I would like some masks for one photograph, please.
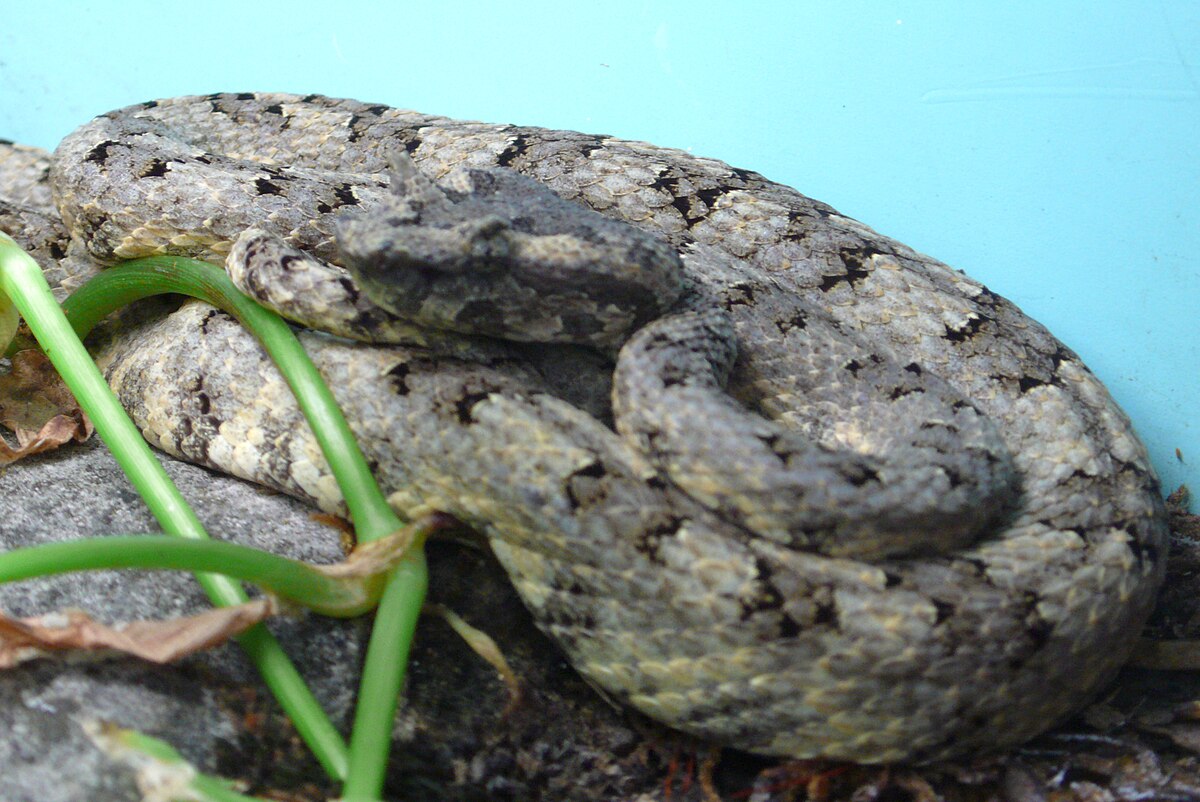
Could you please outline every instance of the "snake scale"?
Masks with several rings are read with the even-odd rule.
[[[393,506],[404,515],[445,510],[483,531],[529,609],[584,676],[611,697],[687,733],[762,754],[875,762],[932,760],[1020,743],[1079,709],[1125,660],[1163,576],[1167,529],[1156,478],[1128,420],[1079,358],[1013,305],[964,275],[761,175],[688,153],[605,136],[454,120],[322,96],[241,93],[153,101],[100,116],[63,140],[49,164],[50,209],[44,159],[7,146],[5,158],[42,170],[0,208],[0,221],[58,273],[164,251],[225,262],[245,289],[303,323],[320,323],[338,336],[306,330],[301,337],[337,394]],[[337,490],[285,387],[251,339],[222,313],[195,302],[126,329],[98,354],[111,383],[149,440],[170,453],[277,488],[332,512],[343,512]]]

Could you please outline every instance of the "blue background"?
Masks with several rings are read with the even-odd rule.
[[[606,133],[689,149],[784,182],[965,271],[1016,302],[1082,355],[1133,418],[1167,487],[1200,478],[1200,428],[1196,424],[1200,346],[1200,2],[922,2],[547,2],[333,3],[209,2],[187,6],[161,3],[8,2],[0,14],[0,137],[48,147],[92,115],[135,102],[183,93],[274,90],[347,96],[459,117]]]

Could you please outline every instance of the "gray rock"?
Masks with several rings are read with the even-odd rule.
[[[671,800],[695,802],[703,797],[688,762],[704,758],[706,747],[665,733],[642,719],[610,707],[570,669],[558,649],[539,633],[488,551],[456,543],[430,543],[431,597],[495,637],[523,684],[524,700],[513,709],[496,674],[436,617],[421,620],[403,706],[397,719],[387,798],[421,802],[547,799],[586,802],[653,802],[667,798],[664,783],[674,778]],[[336,796],[337,786],[326,780],[237,647],[224,647],[176,666],[154,667],[121,658],[100,663],[37,662],[0,674],[0,802],[127,802],[139,798],[131,770],[110,760],[82,733],[81,720],[102,718],[167,740],[204,771],[245,781],[250,793],[290,792],[296,800]],[[5,548],[89,535],[155,531],[154,523],[104,447],[94,440],[0,470],[0,543]],[[1200,785],[1191,749],[1147,751],[1129,725],[1132,713],[1117,714],[1120,742],[1147,759],[1152,770],[1130,778],[1112,737],[1079,734],[1080,723],[1045,738],[1033,752],[962,766],[931,767],[920,772],[856,769],[830,799],[847,800],[865,788],[878,795],[893,785],[903,794],[925,782],[947,794],[996,788],[1018,768],[1047,788],[1058,787],[1065,760],[1088,760],[1108,785],[1139,788],[1154,798],[1181,799]],[[307,509],[288,498],[163,457],[168,471],[214,534],[306,559],[327,563],[341,557],[337,532],[313,520]],[[0,609],[28,616],[73,605],[108,620],[184,614],[207,605],[191,577],[167,572],[97,572],[0,586]],[[272,626],[344,733],[348,730],[365,632],[362,624],[309,617]],[[1169,712],[1195,697],[1196,687],[1155,673],[1131,672],[1103,703],[1154,720],[1157,733]],[[780,801],[805,781],[773,775],[769,763],[726,751],[716,777],[720,792]],[[1188,605],[1198,596],[1193,585],[1170,584]],[[1174,618],[1194,622],[1196,617],[1182,602]]]
[[[430,543],[431,597],[495,637],[524,685],[524,699],[513,711],[497,674],[438,618],[423,618],[414,647],[405,702],[397,719],[387,798],[418,800],[634,799],[659,786],[664,762],[640,749],[644,723],[610,707],[569,668],[558,649],[540,634],[487,549],[457,543]],[[155,667],[124,659],[85,663],[37,662],[0,674],[0,802],[122,802],[139,799],[131,771],[110,761],[84,734],[80,721],[103,719],[167,740],[201,770],[247,782],[250,793],[287,790],[302,798],[323,799],[338,793],[300,742],[239,648],[227,646],[172,666]],[[22,462],[0,472],[0,544],[6,549],[83,536],[159,531],[103,444],[94,441]],[[310,510],[292,499],[160,455],[165,467],[212,534],[314,562],[332,562],[342,558],[338,532],[312,518]],[[82,608],[106,621],[182,615],[208,605],[192,577],[174,572],[123,571],[76,574],[0,586],[0,609],[22,617],[70,607]],[[343,734],[349,730],[366,631],[365,623],[310,617],[271,625]]]
[[[221,756],[239,747],[241,712],[234,707],[245,689],[261,685],[251,664],[237,647],[226,646],[172,667],[156,667],[125,659],[86,663],[39,662],[0,674],[0,797],[4,802],[137,799],[129,771],[112,765],[87,739],[79,725],[85,719],[103,719],[166,739],[204,770],[220,771]],[[159,531],[156,524],[103,445],[95,441],[15,465],[0,473],[0,540],[6,549],[86,536]],[[337,532],[311,518],[308,510],[290,499],[164,457],[168,471],[213,535],[315,562],[333,562],[342,558]],[[193,578],[180,572],[104,571],[0,585],[0,607],[10,614],[26,616],[67,608],[81,608],[106,621],[183,615],[203,609],[208,603]],[[344,720],[353,702],[362,627],[354,623],[310,617],[271,625],[335,720]]]

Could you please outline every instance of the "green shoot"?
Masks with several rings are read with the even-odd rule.
[[[168,257],[152,257],[103,272],[64,304],[74,330],[70,331],[35,263],[6,237],[0,243],[0,287],[24,314],[35,336],[167,532],[190,538],[207,537],[201,525],[153,457],[77,339],[108,313],[136,299],[162,293],[182,293],[201,298],[236,316],[261,342],[284,373],[316,435],[352,513],[360,543],[368,543],[400,531],[403,523],[391,512],[327,387],[285,322],[242,296],[222,272],[204,263]],[[381,793],[396,702],[427,581],[423,550],[418,545],[406,550],[382,589],[382,599],[366,662],[350,752],[345,756],[341,742],[282,652],[253,638],[260,626],[241,637],[280,700],[331,776],[346,779],[345,799],[377,799]],[[292,583],[304,601],[330,591],[328,587],[315,588],[311,575],[254,557],[247,567],[243,553],[240,574],[277,573],[270,581]],[[98,561],[95,550],[42,551],[8,567],[11,576],[51,567],[46,555],[82,568]],[[200,577],[217,603],[236,603],[245,597],[231,579],[206,573]],[[198,549],[175,563],[201,569],[228,565],[211,559],[215,552]],[[359,609],[377,594],[378,583],[346,608],[340,600],[331,609]],[[139,561],[132,538],[118,544],[130,563]]]
[[[368,543],[398,531],[402,526],[375,482],[345,420],[329,390],[286,323],[243,296],[222,271],[204,263],[173,257],[153,257],[130,262],[102,273],[69,298],[64,308],[80,335],[115,308],[142,297],[167,292],[183,293],[202,299],[235,316],[257,338],[283,372],[313,430],[345,497],[360,543]],[[350,749],[344,797],[348,799],[377,799],[381,793],[389,749],[391,728],[416,623],[427,586],[427,569],[422,548],[409,549],[386,581],[366,659]]]
[[[181,754],[166,742],[135,731],[93,721],[84,723],[85,730],[93,742],[110,757],[131,766],[138,773],[139,785],[147,798],[189,800],[196,802],[251,802],[257,799],[236,792],[229,781],[199,773]]]
[[[193,539],[207,538],[203,526],[170,480],[127,415],[63,315],[35,261],[9,237],[0,232],[0,292],[18,308],[54,366],[70,388],[96,429],[167,534]],[[263,626],[256,626],[237,638],[327,773],[336,778],[345,778],[349,763],[346,745],[277,641]],[[196,577],[214,603],[223,606],[243,603],[247,597],[236,581],[214,574],[201,574]]]
[[[81,338],[106,315],[136,300],[158,294],[179,293],[204,300],[237,318],[259,341],[288,381],[324,452],[346,500],[359,542],[367,542],[391,534],[404,525],[388,506],[334,398],[288,325],[277,315],[253,302],[239,291],[222,270],[206,263],[177,257],[158,256],[135,260],[103,271],[69,297],[62,308]]]
[[[205,571],[249,582],[280,598],[323,615],[334,617],[355,617],[371,611],[378,605],[381,588],[375,578],[391,570],[409,548],[417,547],[437,523],[431,520],[406,527],[394,536],[375,542],[380,548],[367,548],[355,553],[350,562],[325,568],[234,543],[212,540],[188,540],[167,536],[145,535],[101,537],[50,543],[9,551],[0,556],[0,583],[86,570],[139,568]]]

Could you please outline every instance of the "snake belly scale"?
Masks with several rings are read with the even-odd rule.
[[[165,251],[245,265],[244,287],[302,322],[338,305],[337,336],[305,331],[305,344],[334,389],[394,505],[403,515],[444,509],[484,531],[529,609],[581,673],[612,697],[688,733],[763,754],[865,761],[928,760],[1020,743],[1075,710],[1118,670],[1151,606],[1164,568],[1166,525],[1156,479],[1127,419],[1076,356],[1017,308],[979,283],[788,188],[714,160],[609,136],[457,121],[348,100],[244,93],[154,101],[101,116],[65,139],[52,158],[51,185],[75,252],[99,264]],[[190,304],[125,331],[100,354],[109,379],[147,437],[167,451],[286,491],[338,513],[341,499],[285,388],[252,341],[220,312]],[[374,233],[378,224],[431,225],[438,249],[529,254],[564,265],[623,240],[594,214],[639,230],[602,282],[575,273],[567,292],[591,312],[545,302],[537,322],[508,325],[542,293],[543,271],[520,287],[472,296],[477,264],[455,263],[448,295],[434,302],[431,279],[390,290],[399,320],[385,310],[390,278],[370,273],[400,236]],[[546,187],[565,202],[563,230],[540,231],[511,195],[538,199]],[[481,213],[462,211],[506,181]]]

